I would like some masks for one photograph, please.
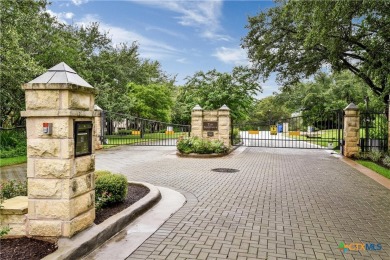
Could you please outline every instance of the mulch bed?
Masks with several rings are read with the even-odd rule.
[[[111,207],[106,207],[96,212],[96,215],[94,223],[99,224],[103,222],[103,221],[121,211],[130,206],[142,198],[148,193],[149,193],[149,189],[144,186],[136,185],[129,185],[128,188],[128,192],[126,200],[122,203],[115,204],[110,206]]]
[[[20,260],[24,259],[29,260],[38,260],[52,253],[57,250],[57,245],[54,243],[23,237],[24,238],[6,239],[0,239],[0,259],[13,260]],[[122,203],[110,206],[111,207],[104,208],[96,213],[95,224],[100,224],[106,219],[125,209],[139,200],[149,193],[149,189],[143,186],[129,184],[128,189],[128,194],[126,200]]]

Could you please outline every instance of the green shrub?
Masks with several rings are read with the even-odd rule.
[[[19,181],[11,180],[9,181],[4,181],[0,183],[0,201],[18,196],[27,196],[27,182],[25,181]]]
[[[131,130],[121,129],[122,130],[118,130],[118,134],[121,135],[131,135],[132,133],[132,131]]]
[[[233,131],[233,143],[234,145],[240,143],[241,139],[240,141],[240,132],[238,128],[234,128]]]
[[[123,202],[126,198],[128,190],[128,184],[127,180],[125,176],[121,174],[112,174],[105,172],[98,174],[95,185],[95,201],[98,207],[102,207],[121,202]]]
[[[213,140],[211,141],[206,139],[202,139],[198,137],[189,137],[191,138],[183,139],[179,139],[177,143],[177,148],[180,152],[185,154],[194,153],[202,154],[221,153],[225,153],[228,151],[228,147],[226,147],[222,141],[218,140]]]
[[[368,157],[371,161],[375,162],[379,162],[382,156],[382,153],[378,151],[373,151],[368,153]]]
[[[388,155],[386,155],[382,161],[382,163],[386,166],[390,168],[390,156]]]
[[[100,171],[95,171],[95,180],[102,176],[106,175],[110,175],[113,174],[109,171],[105,170],[98,170]]]

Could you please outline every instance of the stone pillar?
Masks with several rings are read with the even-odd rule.
[[[94,132],[95,146],[95,150],[99,150],[103,148],[102,140],[103,136],[102,134],[102,130],[104,126],[102,125],[103,121],[103,111],[99,106],[95,105],[94,106],[94,110],[95,112],[94,117],[95,115],[94,124]]]
[[[359,132],[360,126],[360,117],[358,108],[355,104],[351,103],[343,110],[345,111],[344,120],[344,156],[348,157],[352,157],[358,153],[359,151],[359,142],[360,136]]]
[[[226,146],[230,146],[230,109],[225,105],[218,110],[204,111],[198,104],[192,109],[191,128],[191,136],[197,136],[204,139],[218,140],[222,140]],[[203,126],[208,123],[212,123],[210,125],[210,130]]]
[[[94,187],[94,170],[95,160],[94,151],[95,147],[93,137],[91,146],[83,146],[85,140],[83,134],[79,135],[79,142],[82,146],[78,151],[89,150],[86,155],[76,157],[74,123],[79,121],[88,122],[94,122],[94,98],[95,90],[72,69],[64,63],[60,63],[52,68],[42,75],[23,86],[26,97],[26,111],[22,111],[22,116],[26,117],[27,129],[27,145],[28,211],[27,235],[39,237],[69,237],[93,224],[95,213],[94,200],[95,196]],[[52,129],[45,132],[43,126],[50,126],[51,123]]]
[[[223,105],[218,111],[218,125],[219,139],[223,141],[225,145],[229,147],[231,144],[231,140],[230,136],[231,126],[230,109],[225,105]]]
[[[203,109],[198,105],[196,105],[193,109],[191,115],[191,137],[198,136],[198,137],[202,137],[202,133],[203,117]]]

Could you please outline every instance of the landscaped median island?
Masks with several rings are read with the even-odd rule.
[[[148,194],[150,190],[145,186],[133,183],[128,183],[126,177],[120,174],[113,174],[108,171],[97,171],[95,177],[96,187],[95,200],[96,216],[94,223],[97,225],[114,215],[129,207],[141,199]],[[25,237],[13,238],[1,239],[0,259],[14,260],[25,259],[33,260],[42,258],[54,252],[58,249],[56,242],[43,241]],[[1,198],[8,199],[17,196],[25,196],[27,191],[27,187],[25,182],[20,182],[11,181],[1,183],[0,194]],[[13,228],[2,224],[4,217],[2,213],[1,220],[1,234],[7,234]]]
[[[187,138],[179,138],[176,146],[178,151],[178,156],[191,157],[214,157],[223,156],[228,154],[232,151],[231,147],[226,146],[221,140],[211,140],[203,138],[197,137],[191,137]]]

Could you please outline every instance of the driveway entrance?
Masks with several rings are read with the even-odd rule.
[[[185,195],[187,203],[164,224],[131,255],[127,259],[334,259],[390,259],[390,191],[323,150],[312,150],[253,148],[241,147],[227,157],[208,159],[178,158],[175,154],[175,149],[170,147],[132,147],[127,146],[113,151],[107,150],[97,155],[96,165],[98,169],[106,169],[125,174],[130,180],[146,182],[175,189]],[[367,250],[343,250],[352,243],[362,243],[369,246]],[[216,172],[211,169],[227,168],[240,170],[233,172]]]

